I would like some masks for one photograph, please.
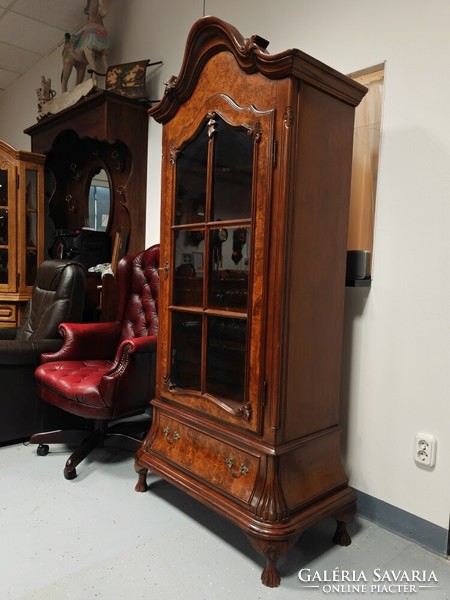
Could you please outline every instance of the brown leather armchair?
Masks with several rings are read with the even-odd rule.
[[[127,423],[122,420],[128,416],[144,414],[149,407],[154,392],[155,378],[156,340],[158,325],[159,261],[159,244],[136,255],[127,255],[119,262],[116,272],[118,295],[117,321],[99,323],[61,324],[60,331],[64,338],[64,344],[58,352],[41,356],[41,364],[35,371],[39,397],[44,401],[69,413],[85,419],[82,441],[66,462],[64,474],[67,480],[77,477],[76,466],[109,434],[127,435],[135,441],[134,448],[138,447],[150,423],[148,418]],[[57,430],[48,432],[37,433],[30,438],[30,443],[39,445],[36,453],[43,455],[48,453],[50,443],[64,443],[73,438],[74,431]],[[122,423],[113,423],[120,418]]]
[[[17,327],[0,328],[0,383],[1,387],[0,410],[0,443],[9,443],[28,438],[36,428],[36,420],[38,412],[38,401],[34,376],[34,370],[39,363],[41,353],[55,351],[61,347],[63,341],[58,331],[59,324],[65,320],[81,321],[84,301],[85,269],[80,263],[64,260],[46,260],[39,266],[31,297],[25,309],[21,325]]]

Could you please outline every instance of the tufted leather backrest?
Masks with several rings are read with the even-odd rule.
[[[16,334],[16,340],[23,341],[36,339],[56,339],[60,337],[58,330],[59,324],[63,321],[79,322],[82,317],[85,293],[85,268],[80,263],[64,260],[50,259],[41,263],[38,269],[31,297],[25,309],[22,323]]]
[[[158,329],[158,305],[159,283],[159,243],[135,255],[126,255],[118,264],[116,273],[118,292],[118,320],[122,322],[121,341],[128,338],[157,335]]]

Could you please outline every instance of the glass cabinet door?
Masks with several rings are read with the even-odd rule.
[[[169,382],[170,393],[181,396],[196,396],[223,408],[224,412],[236,416],[248,413],[250,372],[258,373],[258,367],[249,369],[253,303],[251,277],[255,252],[254,191],[258,178],[258,160],[263,160],[260,156],[261,122],[254,114],[250,123],[242,124],[242,119],[224,118],[218,111],[205,114],[194,134],[179,144],[172,147],[173,176],[173,218],[170,232],[172,264],[171,291],[169,302],[170,356],[166,378]],[[264,244],[264,224],[259,223],[259,246]]]
[[[38,187],[38,174],[36,170],[28,168],[25,171],[25,208],[26,212],[25,219],[26,262],[25,284],[27,287],[33,285],[36,275],[38,263],[38,257],[37,253],[38,247],[38,214],[37,209]]]
[[[0,309],[0,327],[20,326],[26,305],[30,297],[35,280],[38,266],[44,258],[44,175],[45,155],[15,149],[0,139]]]
[[[0,169],[0,291],[15,291],[15,252],[16,248],[14,234],[15,210],[15,191],[16,171],[14,165],[5,161]]]
[[[17,234],[18,251],[17,258],[19,293],[24,294],[30,294],[35,280],[38,266],[43,260],[42,244],[43,240],[43,199],[44,195],[43,170],[39,165],[29,161],[22,161],[20,165],[18,199]]]

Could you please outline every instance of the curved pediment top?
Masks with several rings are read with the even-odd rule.
[[[172,118],[180,105],[188,99],[192,93],[204,65],[215,54],[225,51],[231,52],[242,71],[246,73],[254,73],[259,72],[270,79],[279,79],[287,77],[293,77],[304,80],[356,107],[367,91],[365,87],[357,83],[330,67],[297,49],[291,49],[272,55],[267,52],[268,41],[255,34],[245,39],[236,28],[216,17],[208,16],[200,19],[193,24],[187,39],[184,57],[179,75],[171,77],[167,83],[164,95],[161,101],[149,110],[149,114],[159,122],[164,123]]]
[[[208,16],[200,19],[192,26],[187,39],[184,56],[179,76],[172,76],[166,84],[165,93],[160,103],[149,110],[149,114],[159,122],[166,122],[174,115],[179,105],[189,98],[195,86],[203,66],[214,55],[223,51],[229,51],[234,55],[238,64],[244,72],[251,73],[258,71],[258,67],[264,57],[270,56],[266,51],[269,42],[259,36],[255,35],[245,39],[236,28],[216,17]]]

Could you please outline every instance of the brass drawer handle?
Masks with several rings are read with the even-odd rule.
[[[244,475],[248,473],[249,469],[246,467],[244,463],[240,464],[238,469],[233,470],[234,465],[235,463],[235,459],[231,457],[224,459],[224,461],[229,469],[231,473],[232,476],[236,478]]]
[[[170,437],[170,432],[169,427],[164,427],[162,431],[168,443],[172,444],[179,440],[181,437],[179,433],[175,430],[172,437]]]
[[[158,271],[164,272],[164,273],[166,280],[169,274],[169,264],[167,260],[164,266],[165,267],[159,267]]]

